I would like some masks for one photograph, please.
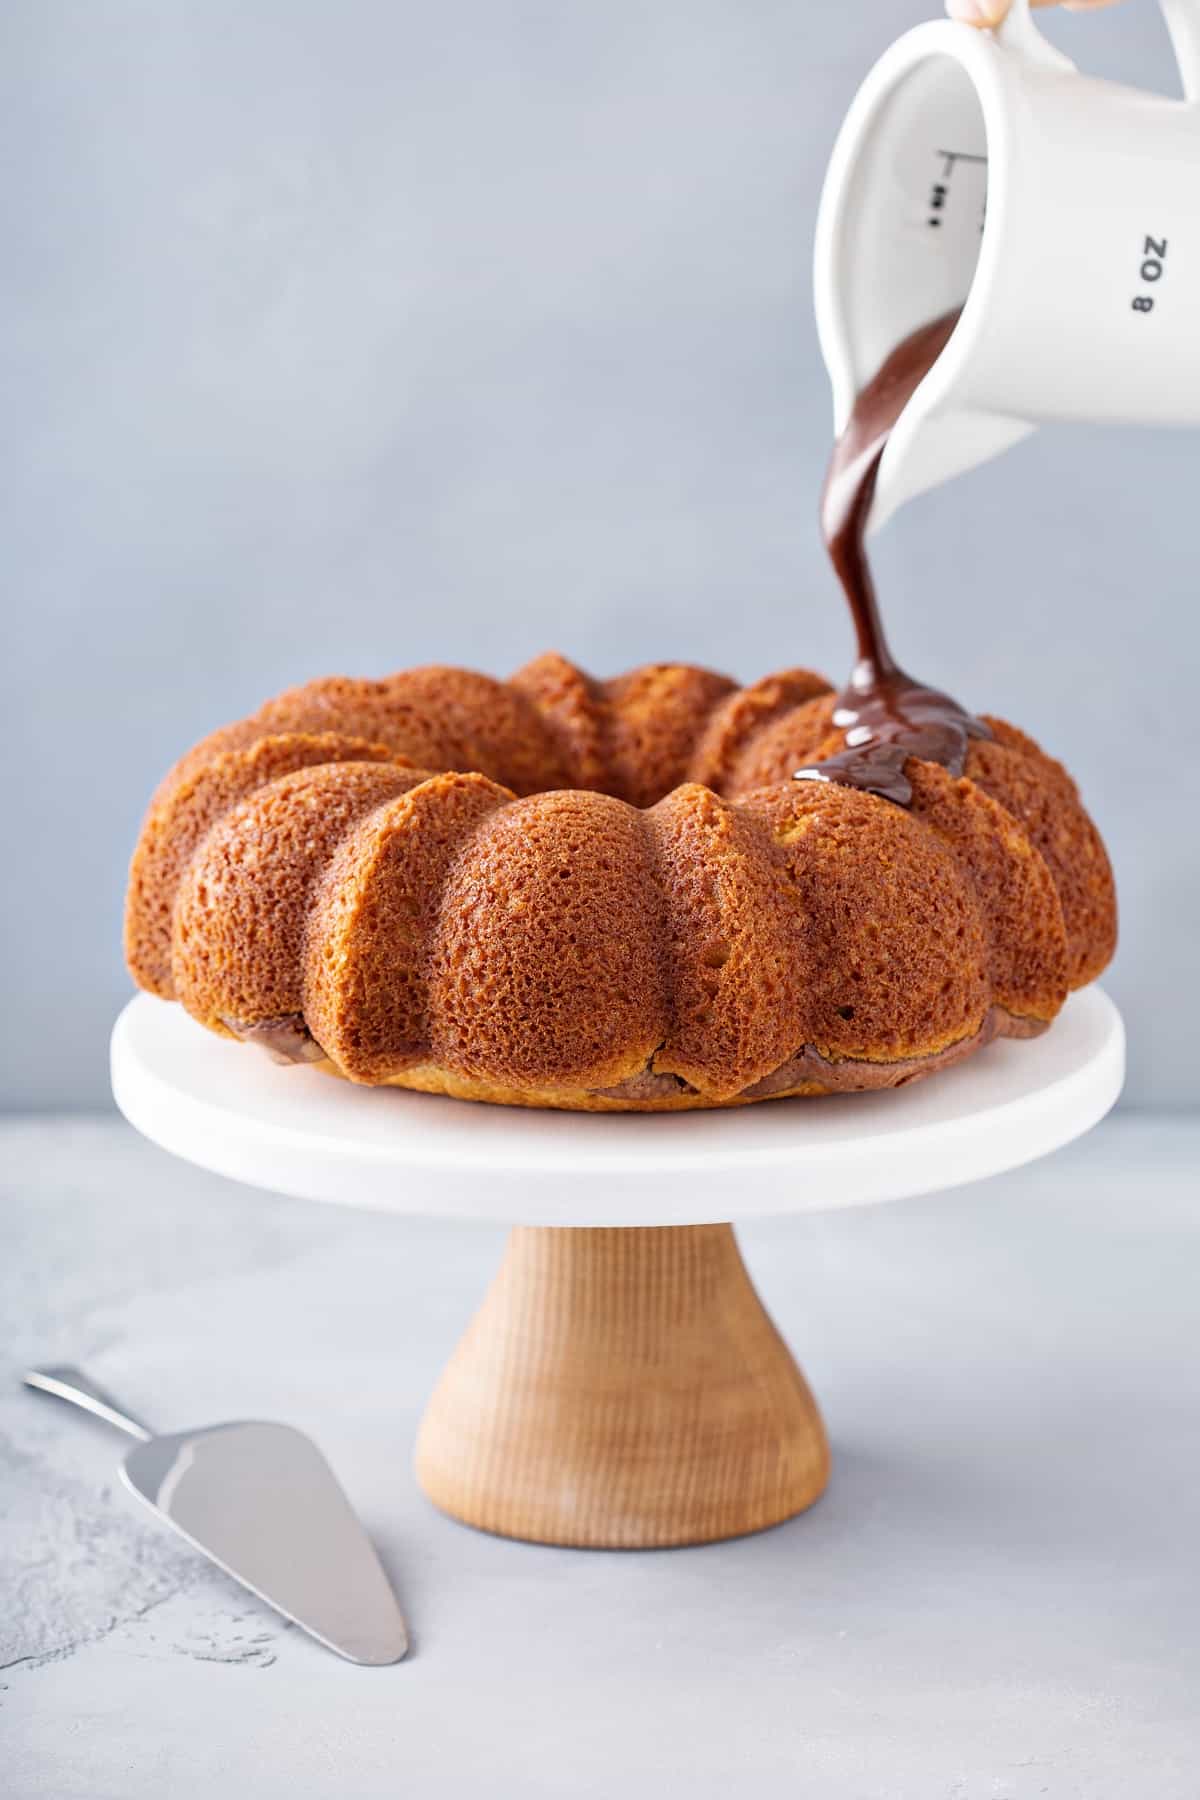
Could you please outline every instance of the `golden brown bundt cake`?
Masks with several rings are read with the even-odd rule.
[[[315,1062],[350,1079],[507,1103],[593,1110],[666,1110],[897,1085],[950,1064],[995,1036],[1030,1036],[1049,1025],[1069,992],[1102,970],[1115,946],[1115,898],[1107,856],[1068,773],[1015,728],[989,718],[990,737],[971,741],[963,777],[910,757],[910,807],[832,782],[792,778],[844,749],[828,682],[806,670],[786,670],[741,690],[725,677],[682,665],[652,665],[600,682],[550,653],[503,683],[466,671],[428,667],[374,682],[333,677],[290,690],[192,749],[158,787],[133,858],[126,911],[126,953],[134,979],[218,1032],[258,1043],[282,1060]]]

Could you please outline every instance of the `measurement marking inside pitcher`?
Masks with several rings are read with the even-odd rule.
[[[946,203],[949,183],[956,163],[961,162],[984,165],[988,164],[986,155],[938,148],[933,154],[942,159],[941,177],[933,185],[930,193],[927,226],[939,229],[942,222],[940,215]],[[982,221],[979,229],[983,231]]]
[[[956,162],[966,162],[986,165],[988,159],[985,154],[969,153],[943,149],[937,149],[935,153],[943,159],[943,177],[948,179]]]

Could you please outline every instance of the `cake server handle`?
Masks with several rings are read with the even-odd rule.
[[[150,1441],[153,1433],[79,1369],[70,1365],[54,1365],[43,1369],[28,1370],[24,1377],[24,1384],[80,1407],[142,1442]]]

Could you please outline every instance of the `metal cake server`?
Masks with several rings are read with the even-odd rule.
[[[181,1433],[154,1435],[76,1367],[56,1366],[26,1372],[26,1385],[75,1404],[140,1440],[125,1458],[121,1473],[127,1485],[178,1533],[266,1603],[345,1659],[364,1665],[389,1665],[403,1659],[409,1646],[403,1617],[374,1547],[324,1457],[308,1437],[288,1425],[256,1421],[232,1422]]]

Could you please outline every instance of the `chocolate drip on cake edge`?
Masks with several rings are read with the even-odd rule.
[[[845,733],[845,749],[824,761],[796,771],[795,779],[830,781],[859,788],[906,806],[913,796],[904,768],[909,756],[938,763],[961,776],[970,739],[992,736],[987,727],[947,695],[911,677],[894,659],[884,631],[864,544],[880,461],[891,433],[905,406],[948,342],[959,317],[957,309],[917,329],[893,350],[857,397],[848,423],[835,444],[822,494],[820,517],[825,543],[850,607],[859,655],[846,688],[838,696],[832,722]]]

